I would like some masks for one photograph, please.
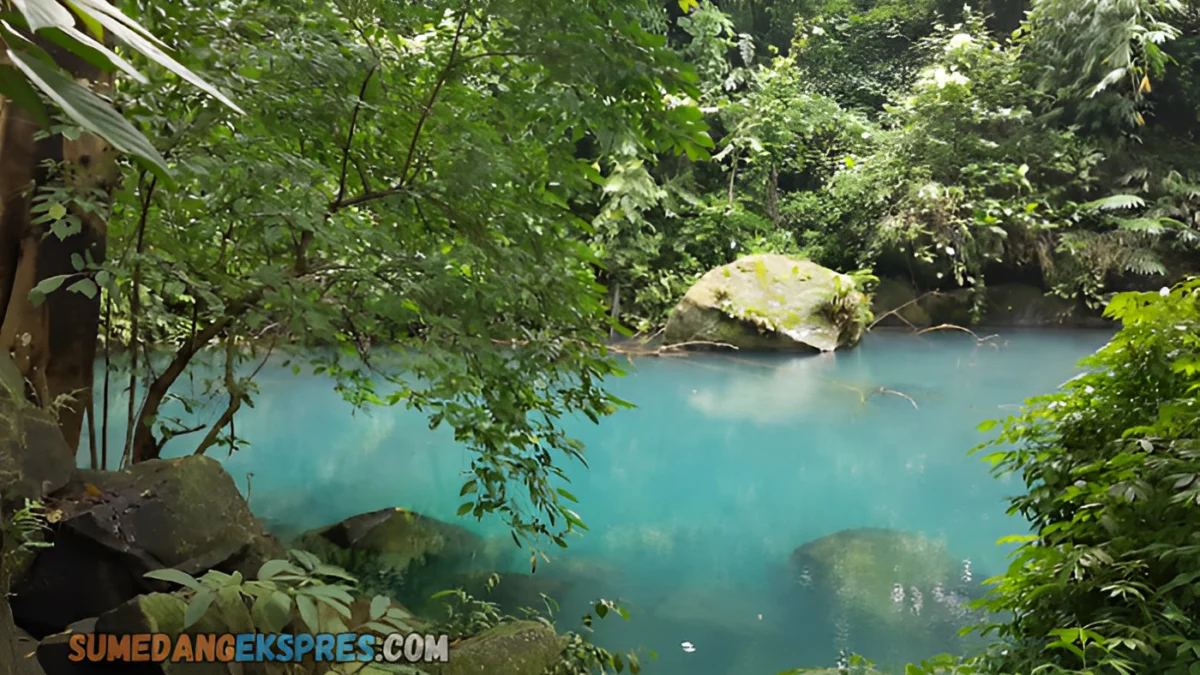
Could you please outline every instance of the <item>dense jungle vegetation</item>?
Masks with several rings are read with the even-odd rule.
[[[626,403],[603,391],[602,379],[619,371],[604,346],[615,333],[653,333],[698,275],[748,252],[792,253],[837,270],[906,277],[922,290],[967,289],[979,297],[988,284],[1018,280],[1107,311],[1126,327],[1093,364],[1098,372],[1005,423],[1004,438],[1019,448],[992,456],[999,469],[1023,472],[1031,491],[1013,504],[1038,528],[989,602],[1011,618],[997,629],[995,653],[971,663],[931,662],[917,672],[1200,674],[1200,544],[1196,533],[1200,464],[1197,436],[1198,287],[1182,280],[1200,267],[1199,12],[1182,0],[997,0],[978,6],[926,0],[420,0],[228,0],[216,2],[5,0],[2,22],[0,153],[0,339],[27,380],[29,400],[54,411],[71,447],[89,447],[93,467],[157,458],[168,440],[189,452],[238,447],[235,413],[252,402],[255,372],[272,353],[333,376],[354,405],[405,405],[428,413],[431,426],[447,424],[475,455],[460,515],[503,517],[521,546],[567,545],[567,534],[586,528],[560,481],[562,463],[583,459],[583,448],[558,426],[564,415],[601,419]],[[220,364],[201,400],[182,400],[171,388],[202,362]],[[196,428],[163,412],[174,403],[190,409],[218,400],[214,423]],[[109,448],[109,419],[129,420],[126,443]],[[110,391],[139,390],[125,410],[109,409]]]

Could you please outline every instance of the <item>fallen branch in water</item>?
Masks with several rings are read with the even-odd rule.
[[[918,330],[916,326],[898,313],[904,309],[928,297],[934,297],[941,296],[942,293],[935,291],[929,291],[904,303],[897,307],[882,314],[878,317],[866,328],[868,332],[889,316],[894,316],[902,321],[915,331]]]
[[[973,331],[964,327],[952,324],[942,324],[940,325],[931,327],[918,331],[915,335],[920,336],[932,332],[940,330],[955,330],[966,333],[975,338],[978,344],[983,344],[1000,336],[993,334],[981,337]]]
[[[727,343],[704,341],[690,341],[686,342],[660,346],[658,349],[659,352],[679,349],[691,346],[698,345],[711,346],[725,348],[733,350],[739,350],[739,347]]]
[[[868,398],[876,394],[885,394],[894,395],[905,399],[910,402],[915,409],[919,410],[919,407],[916,401],[910,396],[902,392],[884,387],[880,387],[879,389],[872,391]]]

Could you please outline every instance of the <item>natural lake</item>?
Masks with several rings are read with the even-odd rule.
[[[922,658],[932,642],[908,637],[941,600],[942,587],[915,594],[901,583],[899,598],[866,598],[883,607],[894,599],[897,615],[869,625],[855,624],[855,614],[830,612],[828,603],[805,606],[806,569],[788,561],[797,547],[840,531],[881,528],[919,535],[946,548],[943,556],[975,584],[1004,567],[1006,551],[995,541],[1025,528],[1006,513],[1005,497],[1022,488],[1018,481],[991,478],[986,464],[966,453],[986,437],[976,430],[981,421],[1013,413],[1025,397],[1049,392],[1074,375],[1076,362],[1102,345],[1110,334],[1085,331],[1008,331],[981,344],[965,334],[872,334],[855,350],[820,356],[749,356],[723,354],[638,359],[610,390],[639,406],[596,424],[571,421],[570,430],[585,443],[591,468],[570,467],[571,488],[590,531],[538,568],[537,576],[587,579],[568,588],[562,600],[562,627],[574,628],[586,601],[601,597],[620,600],[633,614],[629,622],[613,616],[597,622],[599,642],[614,649],[642,648],[645,672],[655,675],[769,675],[800,666],[832,667],[842,647],[887,662]],[[423,415],[394,408],[354,414],[324,379],[269,367],[262,372],[256,406],[239,413],[236,431],[252,443],[231,457],[214,450],[244,492],[250,477],[252,509],[274,527],[291,532],[327,524],[360,513],[398,505],[496,537],[513,549],[512,572],[528,572],[528,554],[515,549],[499,522],[458,519],[460,473],[470,460],[446,430],[431,432]],[[872,563],[883,572],[848,569],[863,560],[854,537],[831,566],[853,580],[856,574],[888,574],[889,559]],[[841,588],[844,597],[876,590]],[[869,542],[880,533],[867,530],[859,538]]]

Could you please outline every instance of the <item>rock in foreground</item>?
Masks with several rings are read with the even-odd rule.
[[[542,675],[562,657],[565,640],[549,625],[535,621],[515,621],[494,627],[451,648],[448,663],[422,667],[434,675]]]
[[[214,568],[253,574],[266,559],[282,557],[283,551],[259,526],[232,480],[216,460],[196,455],[179,459],[146,461],[121,472],[80,472],[74,481],[55,495],[60,518],[52,534],[53,546],[39,550],[30,568],[13,580],[11,604],[16,623],[39,638],[62,630],[71,623],[99,615],[140,594],[160,589],[163,584],[145,579],[145,572],[169,566],[195,575]]]
[[[671,313],[665,331],[666,344],[718,343],[749,350],[795,351],[830,351],[854,346],[861,338],[870,319],[869,300],[853,279],[811,262],[781,255],[752,255],[709,271],[694,284]]]

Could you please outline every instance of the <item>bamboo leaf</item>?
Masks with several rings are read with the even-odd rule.
[[[208,94],[240,114],[244,114],[243,110],[227,97],[192,71],[176,61],[143,34],[131,28],[120,20],[107,13],[98,13],[93,15],[108,31],[132,48]]]
[[[88,89],[73,81],[51,66],[24,53],[8,49],[7,55],[33,85],[60,106],[66,115],[81,126],[112,144],[114,148],[144,161],[148,169],[166,181],[171,182],[170,173],[163,158],[149,141],[135,128],[102,99]]]
[[[46,28],[58,28],[74,25],[74,19],[72,14],[55,0],[13,0],[13,3],[24,17],[32,31],[36,32]]]

